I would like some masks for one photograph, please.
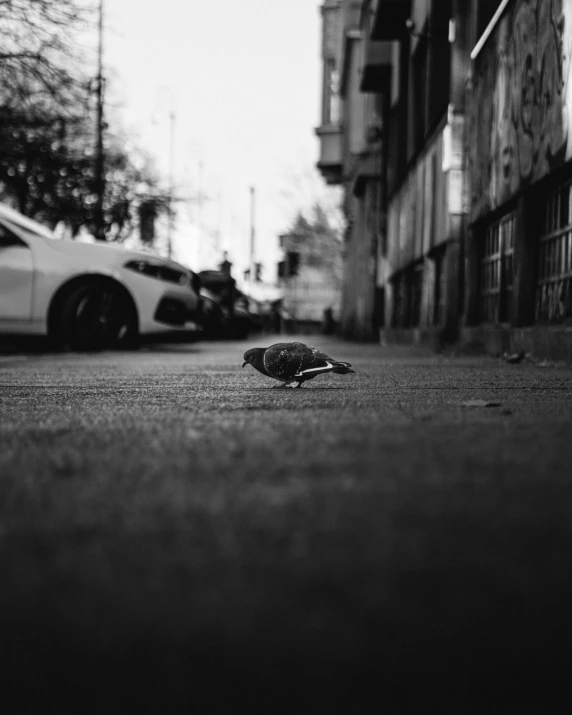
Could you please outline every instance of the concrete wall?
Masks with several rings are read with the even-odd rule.
[[[341,322],[341,331],[345,337],[366,341],[378,339],[378,331],[375,325],[376,247],[375,234],[377,225],[379,185],[374,181],[369,181],[362,196],[348,196],[346,209],[351,222],[346,237],[344,283]]]

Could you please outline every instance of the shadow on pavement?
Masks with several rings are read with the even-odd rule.
[[[5,355],[20,355],[33,354],[54,353],[58,352],[54,346],[45,336],[0,336],[0,356]]]

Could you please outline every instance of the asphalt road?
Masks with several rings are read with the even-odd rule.
[[[0,355],[0,625],[5,713],[61,712],[250,713],[566,713],[552,704],[569,688],[572,576],[572,371],[563,365],[435,355],[420,349],[357,345],[319,337],[309,341],[338,359],[353,362],[357,375],[318,377],[301,389],[272,389],[272,381],[241,365],[244,350],[273,340],[152,346],[135,353]]]

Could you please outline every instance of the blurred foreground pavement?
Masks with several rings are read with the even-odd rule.
[[[321,337],[303,340],[354,364],[357,375],[317,377],[302,389],[275,390],[272,381],[241,365],[245,349],[273,339],[233,343],[152,346],[135,353],[0,356],[0,575],[1,711],[7,713],[306,713],[556,713],[568,711],[572,633],[572,371],[564,366],[529,363],[509,364],[491,358],[438,356],[420,349],[356,345]]]

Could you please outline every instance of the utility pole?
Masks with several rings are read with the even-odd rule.
[[[169,181],[168,204],[168,222],[167,245],[168,259],[172,258],[173,224],[173,209],[174,179],[174,144],[175,122],[175,112],[172,105],[169,117],[170,134],[169,139]]]
[[[251,186],[250,189],[250,251],[249,255],[250,279],[251,286],[253,286],[255,281],[255,187]]]
[[[202,159],[200,159],[198,166],[197,193],[197,223],[199,238],[200,242],[201,232],[202,210],[203,204],[203,188],[202,190],[203,182],[203,168],[204,168]]]
[[[105,241],[104,220],[105,167],[103,139],[104,121],[104,89],[103,66],[103,10],[104,0],[100,0],[99,5],[99,16],[98,31],[99,35],[98,48],[98,67],[96,95],[97,99],[96,138],[95,167],[95,186],[97,198],[97,202],[95,206],[95,236],[97,240]]]

